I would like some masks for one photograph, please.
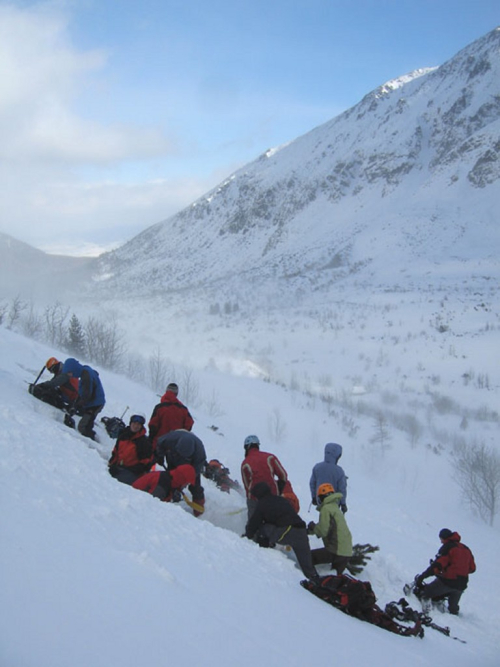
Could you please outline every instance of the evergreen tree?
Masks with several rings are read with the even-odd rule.
[[[85,352],[85,332],[77,316],[73,314],[70,321],[68,330],[67,347],[68,351],[76,356],[82,356]]]

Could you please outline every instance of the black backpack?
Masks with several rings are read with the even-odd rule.
[[[100,422],[104,423],[106,431],[112,439],[117,439],[122,431],[126,428],[126,425],[121,418],[117,417],[102,417]]]
[[[376,597],[369,582],[356,579],[346,574],[319,577],[313,581],[309,580],[304,580],[300,582],[302,586],[321,599],[347,614],[368,622],[403,636],[418,636],[423,637],[423,632],[420,621],[416,622],[414,627],[410,627],[397,623],[376,604]]]

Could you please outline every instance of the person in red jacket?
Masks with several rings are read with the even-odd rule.
[[[126,484],[133,484],[137,478],[150,470],[153,462],[153,448],[150,439],[147,437],[145,427],[145,416],[138,414],[131,415],[129,426],[122,430],[117,440],[108,463],[110,475],[119,481]]]
[[[461,535],[444,527],[439,534],[442,545],[435,558],[423,573],[415,577],[415,593],[422,602],[422,608],[425,613],[430,612],[433,600],[448,598],[448,609],[451,614],[458,615],[459,611],[459,602],[463,592],[467,588],[469,575],[476,571],[476,567],[473,554],[469,548],[461,542]],[[436,577],[431,583],[424,585],[424,580],[432,575]]]
[[[141,476],[132,484],[133,488],[147,492],[165,502],[179,502],[182,498],[181,492],[186,486],[194,484],[196,475],[193,467],[189,464],[184,464],[172,470],[155,471],[149,472]]]
[[[282,494],[288,479],[286,471],[277,457],[271,453],[260,451],[260,439],[255,435],[250,435],[245,438],[244,445],[245,457],[241,465],[241,475],[247,498],[248,519],[250,519],[257,504],[257,500],[252,493],[253,486],[261,482],[265,482],[269,486],[271,494],[278,496]]]
[[[165,393],[161,398],[160,403],[156,405],[154,409],[148,425],[150,438],[152,439],[154,449],[159,437],[174,430],[182,429],[190,431],[195,423],[187,407],[183,405],[177,397],[179,389],[177,383],[170,383],[167,387]]]

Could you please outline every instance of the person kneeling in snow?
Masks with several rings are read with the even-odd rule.
[[[266,482],[260,482],[251,489],[252,494],[257,500],[257,504],[246,526],[245,537],[253,539],[262,547],[273,547],[277,545],[288,545],[293,549],[303,573],[308,579],[315,578],[318,574],[313,564],[306,529],[306,524],[294,510],[288,500],[280,496],[274,495]]]
[[[446,528],[440,531],[439,536],[442,544],[435,558],[423,573],[415,577],[415,584],[414,593],[421,600],[423,612],[427,613],[431,610],[432,602],[444,598],[448,598],[448,609],[450,614],[459,615],[459,602],[463,592],[468,586],[468,575],[477,571],[473,555],[469,548],[461,542],[461,535]],[[424,585],[424,580],[433,575],[437,577],[431,583]]]
[[[336,569],[338,575],[342,574],[353,554],[352,545],[352,537],[339,504],[343,497],[341,493],[336,493],[333,486],[327,482],[319,486],[317,493],[319,503],[317,508],[320,513],[319,521],[317,524],[311,521],[308,525],[308,533],[313,534],[323,539],[324,547],[312,550],[312,559],[314,564],[331,563],[332,569]]]
[[[105,393],[97,371],[89,366],[83,365],[77,360],[73,358],[68,358],[64,363],[61,372],[72,378],[78,378],[78,395],[72,406],[72,410],[76,413],[82,415],[77,427],[79,432],[83,435],[95,440],[95,432],[93,428],[97,414],[101,411],[105,404]]]
[[[150,470],[153,462],[153,448],[150,439],[147,437],[145,429],[145,417],[140,414],[133,414],[130,419],[129,426],[122,430],[117,440],[108,463],[110,475],[119,481],[126,484],[132,484],[141,476]]]
[[[59,409],[64,410],[70,406],[78,397],[78,390],[79,382],[77,378],[70,377],[69,375],[62,372],[63,364],[64,363],[51,356],[46,363],[45,367],[54,377],[47,381],[37,384],[29,384],[29,391],[34,397]]]
[[[182,498],[182,491],[186,486],[194,484],[196,475],[193,466],[185,463],[170,471],[157,471],[149,472],[141,476],[132,484],[133,488],[145,491],[165,502],[179,502]]]
[[[164,467],[166,461],[166,466],[170,472],[182,465],[187,464],[192,465],[195,471],[195,481],[189,485],[189,489],[192,495],[192,499],[196,506],[193,506],[193,512],[195,516],[200,516],[204,511],[205,499],[204,490],[201,484],[201,477],[207,457],[203,442],[192,432],[182,429],[177,429],[166,434],[159,438],[156,445],[155,456],[155,461],[160,465]]]

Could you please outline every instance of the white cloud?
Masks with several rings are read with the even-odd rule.
[[[156,128],[142,128],[115,123],[107,125],[82,117],[77,110],[79,94],[92,76],[102,71],[106,64],[106,53],[102,50],[80,51],[71,44],[68,34],[68,18],[46,4],[28,9],[17,9],[11,6],[0,6],[0,132],[2,139],[0,146],[0,158],[20,163],[24,160],[51,161],[63,160],[67,165],[85,162],[103,162],[163,155],[171,151],[171,142]]]
[[[0,4],[0,202],[2,230],[32,244],[48,246],[57,242],[80,247],[83,242],[112,243],[165,217],[190,201],[188,190],[195,196],[202,193],[196,184],[152,184],[148,182],[127,186],[119,183],[125,168],[167,156],[172,150],[172,143],[159,128],[98,120],[99,104],[104,109],[111,91],[106,82],[107,53],[101,49],[84,51],[75,47],[70,38],[69,17],[57,4],[42,4],[26,8]],[[92,117],[86,117],[84,100],[89,91],[95,92]]]

